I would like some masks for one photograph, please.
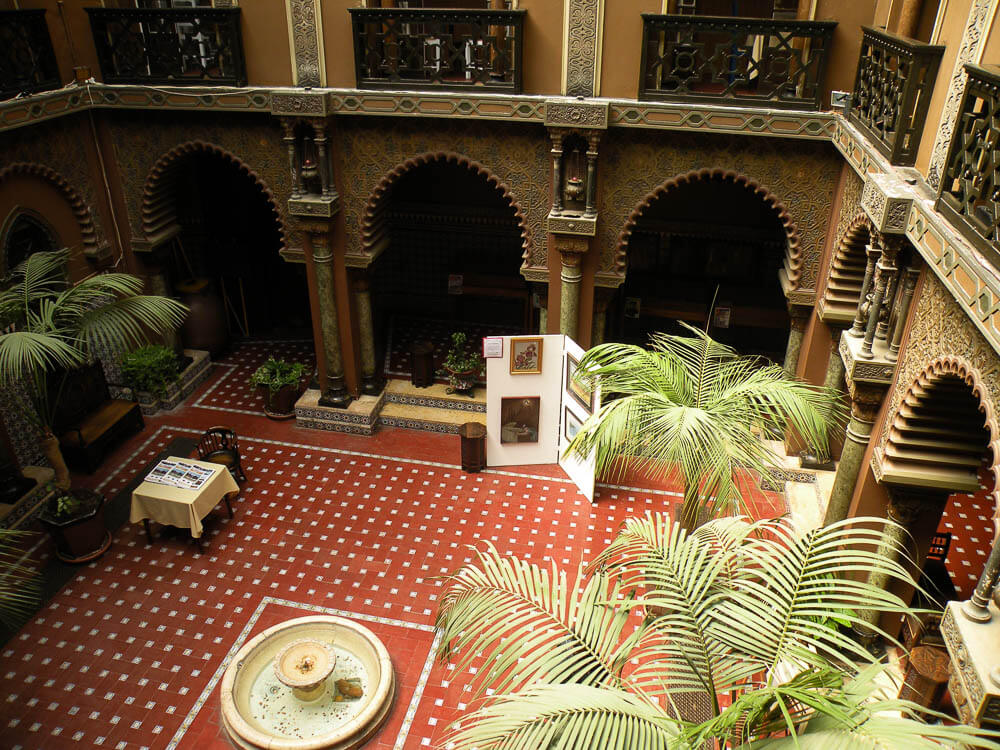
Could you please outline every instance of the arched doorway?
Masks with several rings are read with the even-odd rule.
[[[409,350],[415,341],[425,340],[433,343],[438,363],[448,349],[450,333],[464,331],[473,343],[485,335],[516,334],[531,330],[532,310],[528,284],[520,273],[526,239],[523,215],[503,184],[482,166],[456,154],[431,154],[411,160],[389,174],[391,178],[380,185],[369,204],[363,237],[376,240],[383,247],[368,269],[371,288],[377,355],[388,377],[409,377]]]
[[[949,600],[968,600],[981,574],[995,538],[997,450],[997,437],[987,393],[978,372],[968,363],[958,358],[942,358],[929,365],[908,388],[889,426],[884,450],[878,458],[881,482],[889,488],[890,505],[916,500],[914,507],[921,508],[910,525],[917,547],[916,557],[923,574],[922,586],[933,594],[936,602],[921,599],[917,604],[935,608]]]
[[[236,157],[210,144],[192,143],[178,147],[160,159],[148,178],[143,199],[143,227],[148,238],[172,237],[161,245],[160,257],[172,288],[188,289],[191,278],[210,285],[213,304],[218,305],[226,332],[233,337],[272,338],[311,338],[311,329],[305,266],[286,262],[278,252],[284,247],[284,234],[272,194],[258,176]]]
[[[651,332],[681,333],[678,320],[703,328],[708,324],[712,336],[744,353],[760,354],[780,363],[785,352],[789,329],[787,306],[779,274],[783,267],[790,284],[797,282],[800,264],[797,232],[774,195],[744,176],[729,172],[709,171],[686,174],[662,184],[633,212],[619,241],[627,260],[626,278],[610,308],[608,339],[645,345]]]
[[[30,211],[23,210],[14,214],[8,221],[3,229],[0,249],[0,284],[5,282],[16,267],[26,260],[31,254],[41,251],[53,251],[59,249],[58,239],[53,229],[39,216]]]

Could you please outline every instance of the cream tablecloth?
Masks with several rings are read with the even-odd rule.
[[[225,466],[187,458],[168,457],[172,460],[188,462],[214,471],[213,475],[199,489],[186,489],[147,481],[143,481],[132,493],[130,523],[136,523],[145,519],[151,519],[159,523],[190,529],[192,537],[200,539],[203,529],[201,521],[229,492],[238,492],[239,487]]]

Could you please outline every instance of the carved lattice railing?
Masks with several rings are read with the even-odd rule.
[[[240,29],[240,8],[144,9],[118,9],[87,7],[104,83],[214,85],[246,86],[246,69]]]
[[[681,16],[642,13],[644,23],[639,89],[639,99],[763,105],[778,108],[818,109],[831,41],[836,22]]]
[[[0,98],[5,99],[24,93],[30,93],[59,87],[60,81],[56,61],[46,22],[44,9],[0,11]]]
[[[968,78],[952,137],[936,207],[965,237],[985,254],[996,267],[1000,268],[1000,68],[965,65]]]
[[[357,88],[425,88],[460,89],[483,87],[509,93],[521,93],[524,10],[454,10],[375,8],[349,8],[352,18]]]
[[[915,161],[940,61],[945,47],[927,44],[863,26],[863,37],[848,119],[865,134],[882,154],[894,165],[911,166]]]

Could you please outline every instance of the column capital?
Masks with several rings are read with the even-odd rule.
[[[559,251],[563,265],[578,265],[582,262],[582,257],[589,249],[590,243],[586,236],[563,235],[555,234],[554,239],[555,248]]]

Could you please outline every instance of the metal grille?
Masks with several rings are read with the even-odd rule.
[[[398,88],[402,87],[458,89],[484,87],[510,93],[521,93],[524,11],[490,10],[378,9],[350,8],[353,26],[357,88]]]
[[[777,108],[818,109],[831,38],[837,22],[658,15],[643,13],[644,24],[639,92],[639,99],[761,104]]]
[[[952,223],[998,267],[1000,267],[1000,147],[1000,68],[966,65],[968,80],[953,132],[937,207]]]
[[[22,93],[30,93],[59,87],[60,81],[56,61],[45,18],[45,9],[28,10],[0,11],[0,98],[6,99]]]
[[[87,7],[103,78],[106,83],[194,85],[215,84],[241,86],[246,84],[246,69],[240,29],[240,8],[148,9],[111,9]]]
[[[850,122],[857,126],[894,165],[909,166],[914,164],[938,68],[945,47],[925,44],[868,27],[863,27],[863,37],[849,115]]]

